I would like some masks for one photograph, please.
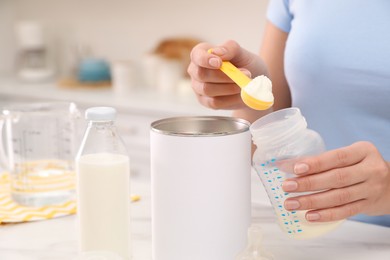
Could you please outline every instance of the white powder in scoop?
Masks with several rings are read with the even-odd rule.
[[[274,101],[274,97],[272,93],[272,83],[269,78],[263,75],[259,76],[258,76],[253,79],[244,87],[244,91],[249,95],[258,100],[260,100],[266,102],[272,102]]]

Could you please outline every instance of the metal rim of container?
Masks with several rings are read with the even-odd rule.
[[[210,137],[231,135],[245,132],[249,131],[250,123],[244,119],[232,117],[222,116],[180,116],[176,117],[171,117],[158,120],[151,123],[151,131],[161,134],[174,136],[191,137]],[[236,126],[229,129],[225,131],[214,131],[202,132],[191,130],[193,131],[181,131],[173,129],[168,130],[164,129],[161,129],[161,126],[181,122],[197,122],[195,121],[202,122],[212,121],[215,122],[219,121],[226,122],[233,122]]]

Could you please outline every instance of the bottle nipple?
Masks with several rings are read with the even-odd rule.
[[[235,260],[272,260],[274,259],[273,255],[262,248],[262,232],[260,226],[256,225],[251,225],[249,229],[248,230],[248,244],[246,248],[240,253],[236,256]]]

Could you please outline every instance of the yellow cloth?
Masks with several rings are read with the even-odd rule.
[[[77,206],[76,205],[76,201],[72,200],[62,204],[52,206],[34,207],[25,207],[20,205],[16,203],[11,199],[10,192],[10,181],[9,174],[5,173],[0,173],[0,224],[5,223],[14,223],[40,220],[49,219],[76,213]]]

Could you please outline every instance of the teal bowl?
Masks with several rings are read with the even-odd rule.
[[[78,80],[82,82],[92,82],[109,81],[111,80],[110,69],[108,62],[103,59],[92,58],[88,58],[82,60],[79,65],[78,76]]]

